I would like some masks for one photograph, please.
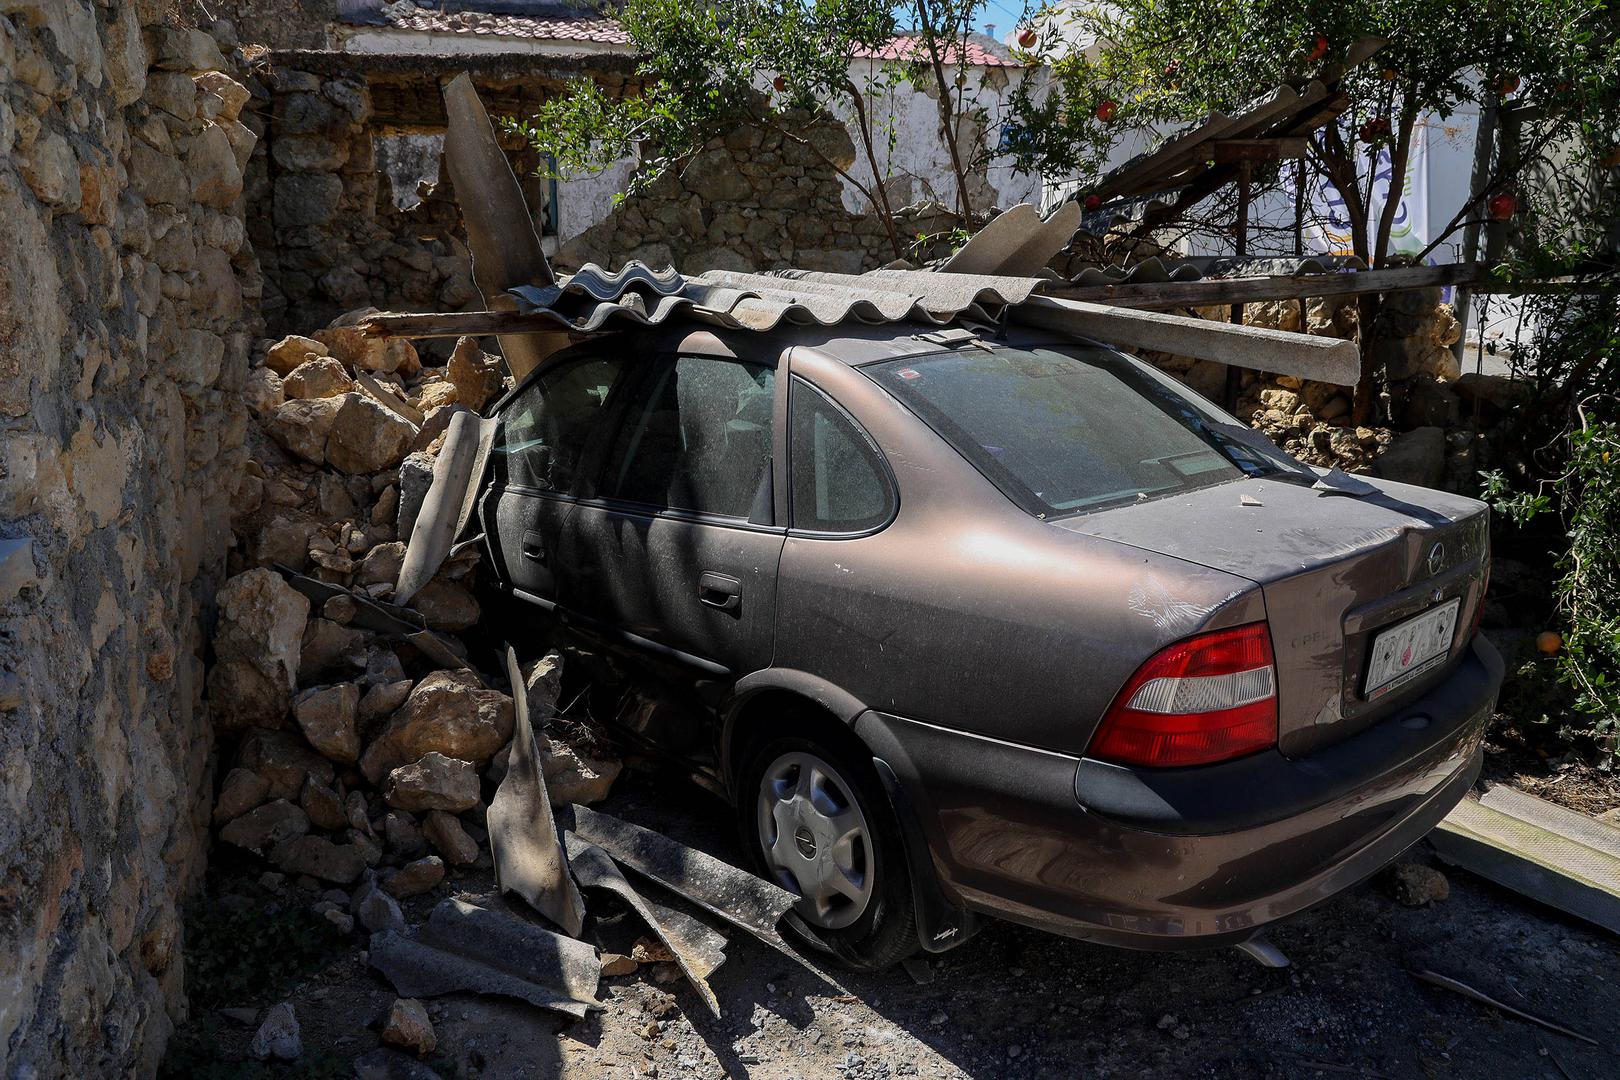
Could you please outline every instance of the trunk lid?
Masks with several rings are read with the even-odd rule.
[[[1358,732],[1443,678],[1460,656],[1483,594],[1488,554],[1488,510],[1482,502],[1448,493],[1386,481],[1373,481],[1378,491],[1362,496],[1326,495],[1295,479],[1261,478],[1228,482],[1175,496],[1057,520],[1058,527],[1168,555],[1246,578],[1261,586],[1278,667],[1279,750],[1291,757],[1303,755]],[[1381,631],[1454,600],[1459,604],[1449,651],[1432,667],[1369,700],[1365,687],[1373,642]]]

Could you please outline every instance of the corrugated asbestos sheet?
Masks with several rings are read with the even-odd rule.
[[[524,312],[549,316],[565,327],[584,333],[599,329],[613,319],[651,326],[680,315],[727,327],[767,332],[781,323],[828,326],[848,322],[871,324],[914,322],[943,325],[965,316],[990,321],[1001,307],[1023,303],[1043,283],[1032,278],[890,270],[853,275],[807,271],[755,274],[715,271],[689,277],[670,269],[657,271],[635,260],[613,273],[591,263],[558,284],[544,288],[525,286],[510,290]]]

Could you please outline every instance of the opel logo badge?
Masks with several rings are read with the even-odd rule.
[[[1436,575],[1443,565],[1445,552],[1443,543],[1437,542],[1431,547],[1427,557],[1427,565],[1430,575]]]

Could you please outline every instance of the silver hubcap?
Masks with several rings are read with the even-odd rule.
[[[767,863],[780,884],[803,898],[795,910],[809,923],[827,929],[845,928],[860,918],[869,904],[873,889],[873,855],[869,828],[850,787],[826,762],[809,753],[791,752],[772,761],[761,780],[757,812],[760,843]]]

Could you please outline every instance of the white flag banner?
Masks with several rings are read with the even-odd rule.
[[[1428,194],[1427,127],[1419,123],[1415,131],[1390,237],[1390,253],[1418,254],[1428,243]],[[1326,177],[1314,173],[1309,178],[1310,207],[1306,227],[1311,246],[1328,254],[1354,255],[1350,218],[1342,195]],[[1391,156],[1387,147],[1379,151],[1368,215],[1369,234],[1373,233],[1389,199],[1393,170]]]

